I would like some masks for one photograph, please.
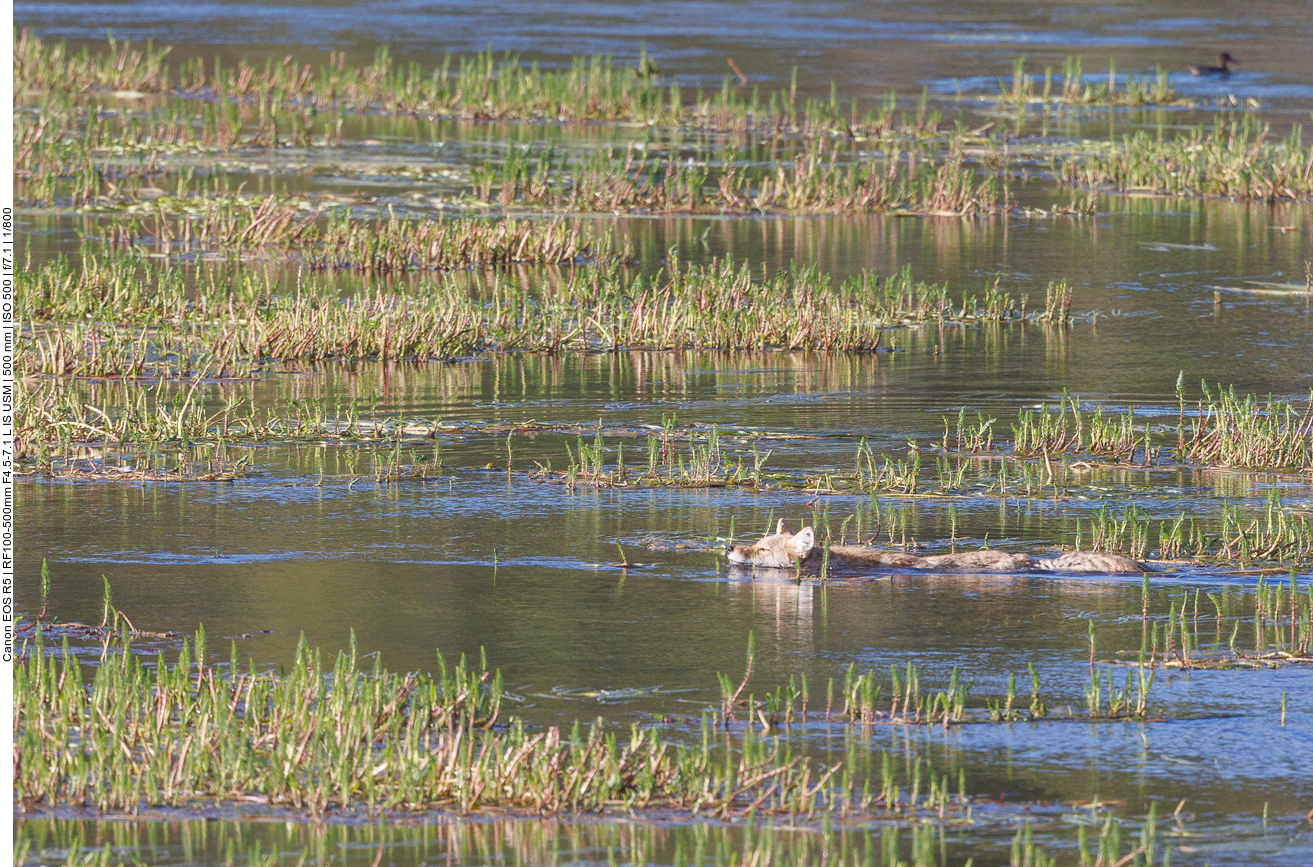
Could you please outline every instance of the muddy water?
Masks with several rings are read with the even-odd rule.
[[[538,463],[564,468],[578,439],[600,423],[607,451],[641,464],[648,430],[670,416],[703,432],[718,425],[731,460],[771,452],[765,467],[790,479],[851,470],[861,440],[895,460],[933,448],[960,410],[997,418],[1002,437],[1019,412],[1069,392],[1086,405],[1133,411],[1147,428],[1177,420],[1176,379],[1299,401],[1313,388],[1313,301],[1301,291],[1313,253],[1313,216],[1307,208],[1104,198],[1095,216],[980,220],[825,217],[768,219],[600,218],[633,242],[643,269],[659,268],[672,247],[686,263],[731,256],[767,270],[802,262],[841,278],[864,268],[946,282],[959,299],[992,283],[1035,304],[1055,280],[1073,285],[1073,327],[999,326],[891,331],[892,353],[878,355],[651,353],[499,358],[445,365],[329,366],[203,389],[213,406],[238,396],[272,408],[296,399],[373,401],[378,413],[463,423],[464,430],[438,437],[444,471],[425,481],[376,486],[366,451],[318,444],[253,448],[250,476],[223,485],[20,483],[19,609],[37,610],[40,561],[50,562],[53,610],[64,620],[96,620],[104,574],[139,629],[192,631],[201,622],[224,657],[230,640],[260,664],[288,662],[299,637],[331,654],[355,638],[392,669],[433,669],[434,653],[478,655],[503,670],[516,712],[536,726],[604,718],[611,726],[660,725],[671,738],[697,740],[700,711],[718,700],[716,673],[740,674],[750,631],[758,645],[752,687],[763,691],[805,674],[812,688],[813,719],[780,736],[815,756],[878,771],[880,751],[966,777],[967,792],[995,800],[976,825],[942,830],[942,863],[1006,863],[1013,831],[1029,815],[1049,850],[1074,864],[1074,826],[1096,822],[1072,803],[1113,800],[1134,825],[1152,802],[1167,814],[1184,798],[1173,864],[1303,864],[1313,860],[1305,814],[1313,801],[1313,671],[1161,673],[1152,698],[1168,722],[1021,724],[857,733],[815,718],[825,681],[848,670],[917,663],[926,689],[941,688],[958,665],[978,697],[997,697],[1033,663],[1055,718],[1083,711],[1092,621],[1101,657],[1141,646],[1140,580],[1022,576],[858,576],[828,587],[730,572],[719,549],[728,535],[747,540],[784,518],[848,531],[911,537],[929,551],[984,544],[1042,553],[1073,545],[1098,507],[1215,520],[1224,503],[1258,510],[1274,484],[1288,506],[1313,507],[1309,478],[1160,468],[1104,470],[1073,478],[1071,498],[1024,497],[1021,480],[991,491],[997,463],[972,464],[976,493],[954,500],[812,494],[783,483],[773,489],[570,491],[527,477]],[[1022,50],[1048,63],[1077,52],[1127,71],[1204,61],[1220,45],[1247,61],[1222,89],[1263,100],[1277,119],[1313,98],[1306,12],[1300,4],[1235,4],[1112,7],[977,3],[968,10],[913,4],[664,4],[639,10],[603,3],[472,12],[467,4],[286,6],[17,3],[14,20],[45,35],[93,39],[107,25],[120,37],[179,42],[182,54],[347,51],[362,60],[384,41],[404,60],[493,46],[551,60],[598,51],[631,60],[639,38],[670,74],[717,85],[728,55],[773,86],[797,63],[805,91],[821,93],[833,77],[847,94],[990,89]],[[113,845],[147,863],[221,863],[270,851],[375,864],[380,847],[392,863],[726,863],[764,857],[807,864],[827,853],[880,851],[889,832],[907,858],[910,830],[782,831],[766,841],[741,829],[672,821],[450,822],[401,829],[214,822],[168,814],[143,823],[24,824],[33,863],[65,863],[72,842]],[[469,127],[398,131],[367,158],[463,163],[534,132]],[[1152,577],[1151,610],[1160,617],[1189,590],[1214,594],[1226,619],[1214,642],[1252,608],[1253,576],[1198,568]],[[80,220],[26,213],[20,222],[38,259],[76,248]],[[508,440],[479,426],[533,421],[557,428]],[[420,185],[389,181],[376,204],[404,206]],[[583,149],[598,136],[548,129],[541,135]],[[358,183],[285,173],[309,191]],[[1182,91],[1210,95],[1218,83],[1180,78]]]

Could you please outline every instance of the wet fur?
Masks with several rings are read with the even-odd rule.
[[[1138,574],[1155,570],[1127,556],[1106,552],[1077,551],[1065,553],[1053,559],[1034,558],[1027,554],[992,550],[982,550],[927,556],[920,556],[903,552],[890,552],[862,546],[833,545],[828,548],[830,564],[859,567],[905,569],[930,571],[997,572],[1006,573],[1036,571],[1076,572],[1106,574]],[[754,545],[736,545],[726,548],[730,563],[768,568],[790,568],[819,565],[824,558],[823,548],[816,546],[813,528],[805,527],[797,535],[789,532],[781,519],[774,534],[768,535]]]

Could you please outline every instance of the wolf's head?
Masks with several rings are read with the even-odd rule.
[[[776,533],[768,535],[753,545],[727,545],[727,555],[730,562],[769,568],[791,568],[808,557],[815,549],[815,536],[812,527],[806,527],[796,534],[789,533],[782,518],[778,523]]]

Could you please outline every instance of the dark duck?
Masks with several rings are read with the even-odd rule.
[[[1204,66],[1192,66],[1188,68],[1191,74],[1198,76],[1216,75],[1221,76],[1225,76],[1230,74],[1229,64],[1239,64],[1239,61],[1226,52],[1222,52],[1219,56],[1217,66],[1206,65]]]

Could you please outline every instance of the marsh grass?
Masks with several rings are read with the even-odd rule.
[[[483,437],[505,442],[508,437],[554,434],[569,438],[592,437],[598,429],[588,424],[523,422],[463,422],[421,417],[390,415],[380,410],[377,396],[367,400],[291,399],[278,406],[258,407],[248,398],[226,393],[217,400],[199,384],[183,387],[161,384],[147,385],[112,381],[87,384],[75,391],[52,381],[22,393],[17,421],[20,444],[36,445],[121,448],[139,442],[175,442],[196,445],[249,445],[280,442],[328,442],[374,444],[386,450],[428,443],[440,463],[440,437]],[[707,437],[705,429],[678,425],[673,415],[663,421],[660,438],[664,450],[677,450],[681,443],[695,443]],[[729,435],[737,444],[808,438],[805,434],[755,429],[736,429]],[[651,435],[649,426],[608,426],[605,436],[630,441]]]
[[[595,149],[583,156],[566,149],[511,146],[495,160],[470,166],[468,188],[445,204],[454,208],[545,209],[558,212],[733,213],[896,212],[967,216],[994,213],[1007,206],[1006,179],[966,158],[967,148],[980,149],[970,137],[954,134],[941,141],[889,139],[859,150],[846,140],[810,139],[784,146],[665,147],[643,143]],[[189,120],[176,101],[143,115],[95,105],[85,111],[47,101],[39,114],[29,110],[30,123],[17,130],[16,173],[18,200],[30,206],[62,206],[88,213],[128,214],[166,205],[175,211],[198,211],[243,199],[228,175],[246,163],[254,173],[268,174],[271,148],[264,122],[249,136],[231,132],[242,123],[217,111]],[[330,159],[332,146],[325,140],[283,143],[317,150]],[[408,168],[370,170],[370,175],[389,174],[409,180],[416,170]]]
[[[1138,668],[1260,670],[1313,661],[1310,649],[1313,639],[1313,586],[1306,580],[1302,589],[1293,570],[1284,584],[1279,577],[1260,575],[1254,588],[1227,588],[1208,593],[1200,589],[1166,590],[1154,594],[1146,577],[1142,592],[1142,618],[1141,645],[1138,651],[1118,650],[1117,657],[1136,655]],[[1162,614],[1162,603],[1167,602],[1167,614]]]
[[[991,285],[982,296],[951,300],[946,286],[917,282],[908,269],[887,277],[867,271],[838,284],[812,267],[757,276],[745,265],[729,261],[686,267],[675,261],[654,275],[632,274],[618,267],[572,270],[534,285],[493,274],[482,292],[473,292],[462,277],[445,277],[405,294],[380,288],[343,299],[298,280],[284,285],[249,273],[193,285],[138,250],[120,254],[85,256],[79,267],[64,259],[20,272],[16,293],[22,327],[16,366],[21,375],[191,379],[247,377],[289,361],[322,359],[447,360],[494,352],[603,352],[627,349],[810,350],[873,352],[884,348],[886,330],[914,323],[1066,322],[1066,306],[1050,305],[1042,312]]]
[[[582,488],[640,488],[653,487],[676,488],[758,487],[763,484],[763,469],[771,452],[760,453],[755,443],[751,447],[751,453],[732,457],[723,446],[719,427],[714,425],[708,431],[680,430],[675,416],[664,416],[660,432],[647,434],[644,449],[631,451],[630,464],[626,466],[623,441],[617,444],[614,451],[616,463],[608,465],[606,461],[607,450],[600,424],[591,442],[578,435],[574,447],[566,443],[568,469],[554,472],[550,466],[539,463],[529,477],[544,482],[563,484],[569,492]]]
[[[812,722],[839,722],[859,727],[880,726],[939,726],[946,730],[952,726],[1071,719],[1074,712],[1069,709],[1066,717],[1053,716],[1041,692],[1041,679],[1033,664],[1028,667],[1030,695],[1018,697],[1016,674],[1009,675],[1006,694],[980,702],[972,701],[973,680],[965,677],[956,665],[945,679],[941,671],[935,679],[946,684],[942,690],[921,690],[922,672],[914,662],[908,661],[902,669],[891,664],[887,678],[871,670],[859,672],[854,664],[849,666],[842,680],[827,680],[824,709],[811,705]],[[743,716],[743,724],[760,727],[763,733],[808,723],[809,715],[808,683],[805,676],[769,691],[761,698],[750,692],[743,696],[751,674],[753,647],[750,635],[747,668],[738,688],[729,677],[721,674],[721,702],[715,725],[729,728]],[[1087,695],[1086,718],[1101,720],[1149,720],[1149,692],[1154,678],[1145,673],[1134,686],[1128,676],[1126,690],[1114,691],[1109,668],[1106,688],[1101,674],[1092,673]],[[889,803],[898,799],[886,759],[881,798]],[[931,791],[948,791],[948,781],[930,779]]]
[[[1173,456],[1182,463],[1197,466],[1287,470],[1313,468],[1313,392],[1303,408],[1291,402],[1236,393],[1235,388],[1211,390],[1207,383],[1201,383],[1202,397],[1190,408],[1178,377],[1179,420]],[[1066,392],[1055,404],[1020,411],[1013,432],[1012,455],[1049,458],[1054,455],[1082,455],[1129,465],[1155,466],[1172,452],[1164,434],[1151,435],[1149,422],[1138,421],[1132,406],[1117,416],[1100,405],[1087,411],[1076,398]],[[984,453],[1004,448],[1005,444],[995,442],[995,419],[980,414],[973,423],[961,413],[953,430],[946,417],[942,447],[964,453]]]
[[[474,196],[509,206],[579,211],[720,212],[724,213],[886,211],[928,214],[988,214],[1011,209],[1010,180],[1048,162],[1059,186],[1101,192],[1217,197],[1255,201],[1306,200],[1313,196],[1313,164],[1298,127],[1280,142],[1253,116],[1219,117],[1212,126],[1169,137],[1141,132],[1114,142],[1080,142],[1054,157],[1052,146],[982,141],[977,130],[945,130],[924,93],[915,110],[900,113],[894,94],[866,112],[853,100],[797,100],[796,85],[765,97],[726,86],[716,93],[689,96],[639,69],[620,69],[604,58],[578,59],[569,71],[552,72],[486,54],[446,61],[438,70],[397,69],[384,49],[370,67],[348,70],[339,56],[317,69],[290,60],[227,67],[191,60],[174,70],[165,60],[168,51],[110,42],[105,52],[75,54],[22,32],[16,46],[15,180],[20,203],[112,211],[160,197],[200,200],[232,194],[217,155],[269,153],[279,148],[329,149],[341,144],[344,113],[360,111],[410,117],[574,123],[615,122],[730,135],[732,145],[718,154],[700,153],[689,165],[687,155],[601,152],[571,163],[513,148],[502,163],[474,167]],[[1133,77],[1119,85],[1111,68],[1107,85],[1081,75],[1078,61],[1069,61],[1058,93],[1049,74],[1041,94],[1019,58],[1011,87],[1003,86],[1003,103],[1118,105],[1175,104],[1169,80]],[[749,165],[740,141],[802,142],[776,151],[760,165]]]
[[[1053,158],[1053,175],[1061,185],[1081,189],[1127,193],[1149,193],[1167,196],[1223,198],[1240,201],[1306,201],[1313,197],[1313,151],[1302,142],[1302,128],[1297,124],[1286,138],[1272,141],[1269,127],[1247,114],[1238,119],[1219,117],[1210,128],[1198,127],[1170,139],[1142,131],[1124,136],[1120,141],[1084,144],[1071,154]]]
[[[1000,80],[997,102],[1000,106],[1063,105],[1111,107],[1172,106],[1193,105],[1189,100],[1178,98],[1167,71],[1159,65],[1154,77],[1126,75],[1119,85],[1114,62],[1110,61],[1106,75],[1083,75],[1082,58],[1069,56],[1064,61],[1061,81],[1055,78],[1052,67],[1045,67],[1043,77],[1025,72],[1025,57],[1017,57],[1013,63],[1013,74],[1010,81]]]
[[[733,148],[686,159],[673,150],[662,156],[631,146],[620,155],[609,149],[597,150],[585,161],[571,163],[565,153],[512,148],[501,163],[472,169],[473,196],[505,207],[530,206],[569,212],[793,213],[893,211],[961,216],[994,213],[1004,206],[997,181],[967,164],[960,147],[951,146],[945,157],[891,144],[872,154],[854,154],[846,145],[812,139],[791,160],[771,159],[763,166],[752,166],[747,151]]]
[[[1132,408],[1119,416],[1108,415],[1100,405],[1091,413],[1083,411],[1078,401],[1065,392],[1055,408],[1044,406],[1034,410],[1019,411],[1017,424],[1013,426],[1013,453],[1022,457],[1048,456],[1054,454],[1079,454],[1133,464],[1137,449],[1143,450],[1144,465],[1151,465],[1159,450],[1150,444],[1147,433],[1142,433],[1143,424],[1137,424]],[[974,447],[981,437],[986,423],[982,422],[974,431],[968,426],[964,435],[959,419],[958,439],[966,438],[969,446]]]
[[[21,392],[16,421],[16,450],[23,467],[75,463],[80,460],[106,464],[112,458],[149,467],[158,466],[161,454],[190,453],[193,464],[201,459],[223,461],[226,448],[293,442],[364,444],[390,456],[378,458],[401,472],[401,451],[423,446],[432,459],[414,462],[415,467],[441,467],[441,449],[437,436],[462,432],[467,429],[435,420],[384,415],[378,411],[377,401],[290,400],[280,407],[257,408],[249,399],[230,395],[219,402],[207,402],[197,383],[185,389],[160,384],[143,387],[128,383],[104,383],[78,393],[53,382]],[[543,429],[531,424],[505,427],[506,431],[538,431]],[[244,466],[250,460],[249,451],[237,461]],[[485,434],[491,429],[485,425],[477,429]]]
[[[1211,390],[1206,382],[1201,383],[1202,397],[1198,402],[1187,426],[1185,413],[1186,403],[1178,378],[1178,396],[1180,401],[1181,425],[1177,451],[1182,460],[1213,466],[1261,468],[1313,468],[1313,391],[1302,411],[1290,402],[1268,398],[1264,401],[1253,395],[1238,396],[1234,388]]]
[[[585,223],[567,224],[559,220],[495,220],[476,218],[436,220],[392,216],[372,221],[354,219],[342,208],[305,212],[295,205],[270,197],[259,204],[218,200],[207,201],[201,214],[168,215],[161,206],[151,218],[117,217],[102,229],[102,237],[109,250],[127,251],[144,245],[166,256],[209,256],[226,260],[279,257],[289,259],[310,270],[354,270],[372,274],[411,271],[433,271],[521,263],[602,263],[633,258],[625,244],[616,242],[609,230],[595,232]]]
[[[18,462],[15,469],[18,475],[35,475],[74,480],[114,480],[124,482],[227,482],[246,477],[251,465],[251,454],[236,454],[236,450],[226,446],[200,445],[165,448],[148,446],[130,450],[119,448],[49,448]]]
[[[1217,517],[1208,519],[1181,516],[1157,522],[1158,556],[1165,561],[1210,561],[1247,566],[1257,563],[1303,563],[1313,557],[1313,526],[1301,511],[1283,504],[1279,491],[1275,487],[1269,489],[1266,503],[1258,510],[1244,509],[1229,503],[1223,504]],[[1124,552],[1135,558],[1144,558],[1152,551],[1150,540],[1155,523],[1144,510],[1132,503],[1117,516],[1104,503],[1085,526],[1078,519],[1075,540],[1078,550],[1085,543],[1084,531],[1087,527],[1092,549]]]
[[[237,665],[235,644],[228,663],[211,662],[203,629],[183,641],[173,664],[160,652],[150,665],[132,647],[132,625],[107,612],[106,625],[92,630],[102,646],[94,674],[87,679],[65,633],[62,652],[45,647],[45,629],[36,625],[15,670],[16,800],[27,813],[71,805],[109,814],[227,802],[263,805],[315,817],[337,814],[381,815],[414,812],[626,813],[654,808],[721,818],[780,814],[802,821],[863,820],[892,816],[920,822],[971,814],[961,771],[955,780],[919,757],[900,775],[887,751],[882,757],[879,786],[856,779],[845,761],[819,769],[767,733],[794,707],[796,689],[739,703],[741,688],[721,701],[731,715],[744,707],[763,724],[738,726],[728,717],[703,717],[700,746],[674,744],[634,725],[624,737],[599,721],[588,729],[533,731],[517,720],[501,721],[504,694],[500,673],[461,661],[452,668],[438,654],[436,674],[391,674],[376,657],[372,670],[360,669],[355,641],[329,667],[301,641],[291,665],[275,674]],[[969,684],[959,688],[956,670],[948,692],[921,697],[915,667],[909,665],[904,681],[893,670],[892,724],[961,723]],[[881,721],[871,675],[856,677],[850,669],[843,688],[847,704],[837,719],[864,725]],[[1012,719],[994,709],[991,720]]]
[[[487,120],[547,121],[561,123],[618,122],[687,127],[709,132],[764,135],[825,136],[876,138],[891,135],[919,135],[936,132],[940,120],[923,98],[914,111],[899,114],[894,93],[863,110],[855,101],[841,102],[834,91],[829,99],[798,99],[796,73],[788,88],[764,94],[731,87],[728,78],[718,91],[688,90],[661,77],[644,54],[635,67],[621,67],[602,56],[576,57],[568,70],[545,70],[514,55],[445,56],[440,66],[398,65],[383,47],[369,66],[348,67],[341,53],[315,68],[287,58],[258,65],[243,60],[227,66],[220,60],[191,59],[174,66],[167,61],[170,48],[139,47],[109,39],[105,51],[72,53],[64,43],[41,40],[24,30],[15,37],[15,92],[28,95],[113,93],[170,94],[204,99],[213,104],[253,104],[282,124],[284,138],[295,135],[297,129],[318,130],[344,112]]]
[[[686,746],[634,725],[623,735],[599,720],[589,728],[532,730],[516,719],[502,719],[506,695],[500,673],[462,658],[452,667],[437,653],[436,673],[391,674],[376,655],[371,669],[361,668],[354,636],[330,667],[301,639],[291,665],[266,672],[238,664],[235,641],[227,662],[215,660],[202,627],[191,637],[138,631],[115,606],[107,580],[101,626],[20,621],[21,650],[15,666],[15,800],[27,816],[66,806],[104,816],[237,804],[320,820],[331,816],[401,818],[417,813],[525,817],[658,811],[755,827],[760,818],[778,816],[799,827],[879,820],[924,827],[974,820],[963,769],[945,773],[928,757],[880,754],[878,778],[859,779],[853,769],[871,763],[866,742],[849,737],[847,759],[818,767],[770,733],[795,721],[807,724],[807,679],[757,698],[741,698],[751,676],[754,650],[751,636],[740,686],[722,674],[720,711],[702,715],[700,739]],[[827,686],[824,719],[861,729],[874,724],[933,725],[1046,719],[1048,714],[1033,665],[1029,708],[1021,710],[1010,678],[1007,697],[987,703],[987,717],[966,708],[972,684],[954,668],[946,691],[922,694],[918,669],[910,662],[902,675],[893,667],[889,715],[879,710],[881,684],[850,667],[839,690],[845,706],[836,712],[834,679]],[[1100,833],[1099,856],[1120,853],[1119,821],[1109,814]],[[1017,831],[1013,850],[1039,857],[1028,826]],[[69,641],[94,642],[89,678]],[[1143,710],[1119,713],[1116,699],[1107,712],[1094,708],[1091,719],[1144,718]],[[896,826],[881,833],[887,851],[897,853]],[[134,641],[147,637],[163,640],[144,652]],[[1153,810],[1140,841],[1153,843]],[[93,849],[78,865],[104,862]],[[61,649],[46,646],[50,636],[62,637]]]
[[[958,813],[969,806],[966,798],[931,785],[929,795],[919,793],[920,761],[908,796],[900,797],[891,780],[885,782],[893,797],[859,795],[836,779],[842,763],[820,771],[776,739],[758,738],[751,727],[723,742],[704,717],[701,746],[675,745],[636,725],[623,737],[600,722],[562,734],[555,726],[537,733],[517,721],[500,722],[504,694],[500,675],[482,664],[448,666],[439,653],[437,674],[391,674],[376,657],[372,670],[361,670],[355,643],[329,667],[301,641],[292,664],[278,674],[240,668],[234,652],[227,665],[209,662],[203,629],[168,663],[162,654],[149,666],[132,649],[128,627],[107,640],[89,684],[66,642],[62,653],[49,651],[40,629],[15,670],[15,800],[26,812],[71,805],[108,813],[134,813],[157,806],[188,807],[217,800],[264,804],[316,817],[338,812],[373,814],[439,810],[463,814],[505,809],[537,814],[662,809],[721,817],[778,813],[803,819]]]

